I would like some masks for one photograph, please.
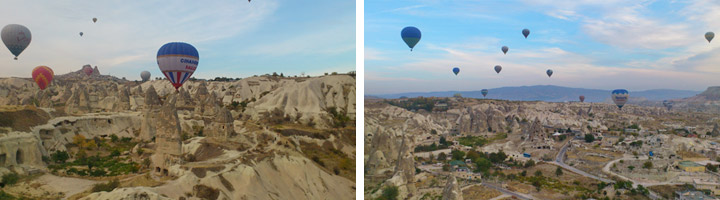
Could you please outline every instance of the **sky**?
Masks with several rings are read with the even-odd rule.
[[[316,0],[311,2],[292,0],[256,0],[249,3],[245,0],[179,1],[148,0],[138,1],[112,0],[95,1],[87,0],[46,0],[38,1],[16,0],[3,0],[0,9],[0,26],[11,24],[21,24],[31,29],[32,41],[16,62],[8,49],[0,50],[0,77],[30,77],[31,69],[42,64],[51,67],[57,75],[80,70],[85,63],[98,67],[101,73],[138,81],[142,70],[150,71],[153,78],[162,76],[156,62],[157,51],[165,43],[179,41],[189,43],[198,49],[200,57],[198,69],[192,77],[199,78],[230,77],[246,77],[277,72],[286,75],[320,75],[326,72],[346,72],[355,71],[355,0]],[[98,18],[97,24],[91,21],[94,17]]]
[[[620,88],[631,90],[666,89],[676,89],[702,91],[709,86],[720,85],[720,35],[710,44],[704,37],[705,32],[712,31],[720,34],[720,0],[696,0],[690,1],[670,0],[524,0],[484,1],[451,0],[365,0],[365,94],[386,94],[407,92],[454,91],[476,91],[485,88],[536,85],[554,85],[581,88],[610,90]],[[411,52],[400,36],[400,31],[407,26],[415,26],[421,30],[422,38]],[[526,40],[520,32],[526,27],[531,33]],[[493,67],[500,64],[503,68],[500,74],[495,73]],[[460,72],[456,77],[450,70],[454,67],[460,67]],[[555,72],[550,79],[545,73],[548,68]],[[503,56],[501,46],[509,46],[509,51]]]

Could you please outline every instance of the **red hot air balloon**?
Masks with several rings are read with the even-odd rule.
[[[584,102],[585,98],[586,97],[582,95],[580,96],[579,97],[580,102]]]
[[[83,70],[84,73],[88,76],[92,75],[93,71],[93,68],[89,65],[84,65],[82,70]]]
[[[45,66],[38,66],[32,70],[32,77],[33,79],[37,84],[41,90],[44,90],[50,84],[54,77],[54,72],[49,67]]]

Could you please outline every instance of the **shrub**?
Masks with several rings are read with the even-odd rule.
[[[399,194],[399,192],[397,186],[388,186],[383,189],[382,194],[379,199],[384,200],[396,200]]]
[[[56,151],[49,156],[51,156],[51,160],[56,163],[65,163],[68,158],[69,160],[69,154],[65,151]]]
[[[104,183],[95,184],[92,189],[92,192],[99,192],[104,191],[109,192],[113,190],[119,186],[120,184],[120,182],[116,179],[112,180],[107,183],[103,184]]]
[[[0,181],[1,184],[4,185],[14,185],[19,179],[19,175],[15,173],[9,173],[2,176],[2,181]]]

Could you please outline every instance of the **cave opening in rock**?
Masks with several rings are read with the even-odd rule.
[[[6,163],[6,155],[7,154],[3,153],[1,154],[0,155],[0,167],[4,167]]]
[[[16,162],[19,166],[19,164],[23,164],[23,155],[22,151],[18,149],[16,155]]]

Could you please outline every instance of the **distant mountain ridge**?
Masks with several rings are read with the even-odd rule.
[[[578,96],[585,95],[585,102],[608,102],[610,97],[611,90],[588,89],[580,88],[574,88],[550,85],[536,85],[533,86],[505,87],[490,89],[486,98],[491,99],[498,99],[520,101],[541,101],[554,102],[579,101]],[[652,89],[654,90],[634,91],[630,91],[630,98],[641,98],[652,101],[660,101],[664,100],[688,98],[699,94],[703,91],[661,89]],[[459,92],[463,97],[476,98],[484,98],[479,90],[475,91],[451,91],[429,92],[418,92],[391,94],[368,94],[368,96],[390,99],[404,97],[409,97],[409,98],[421,96],[426,97],[450,97]]]

